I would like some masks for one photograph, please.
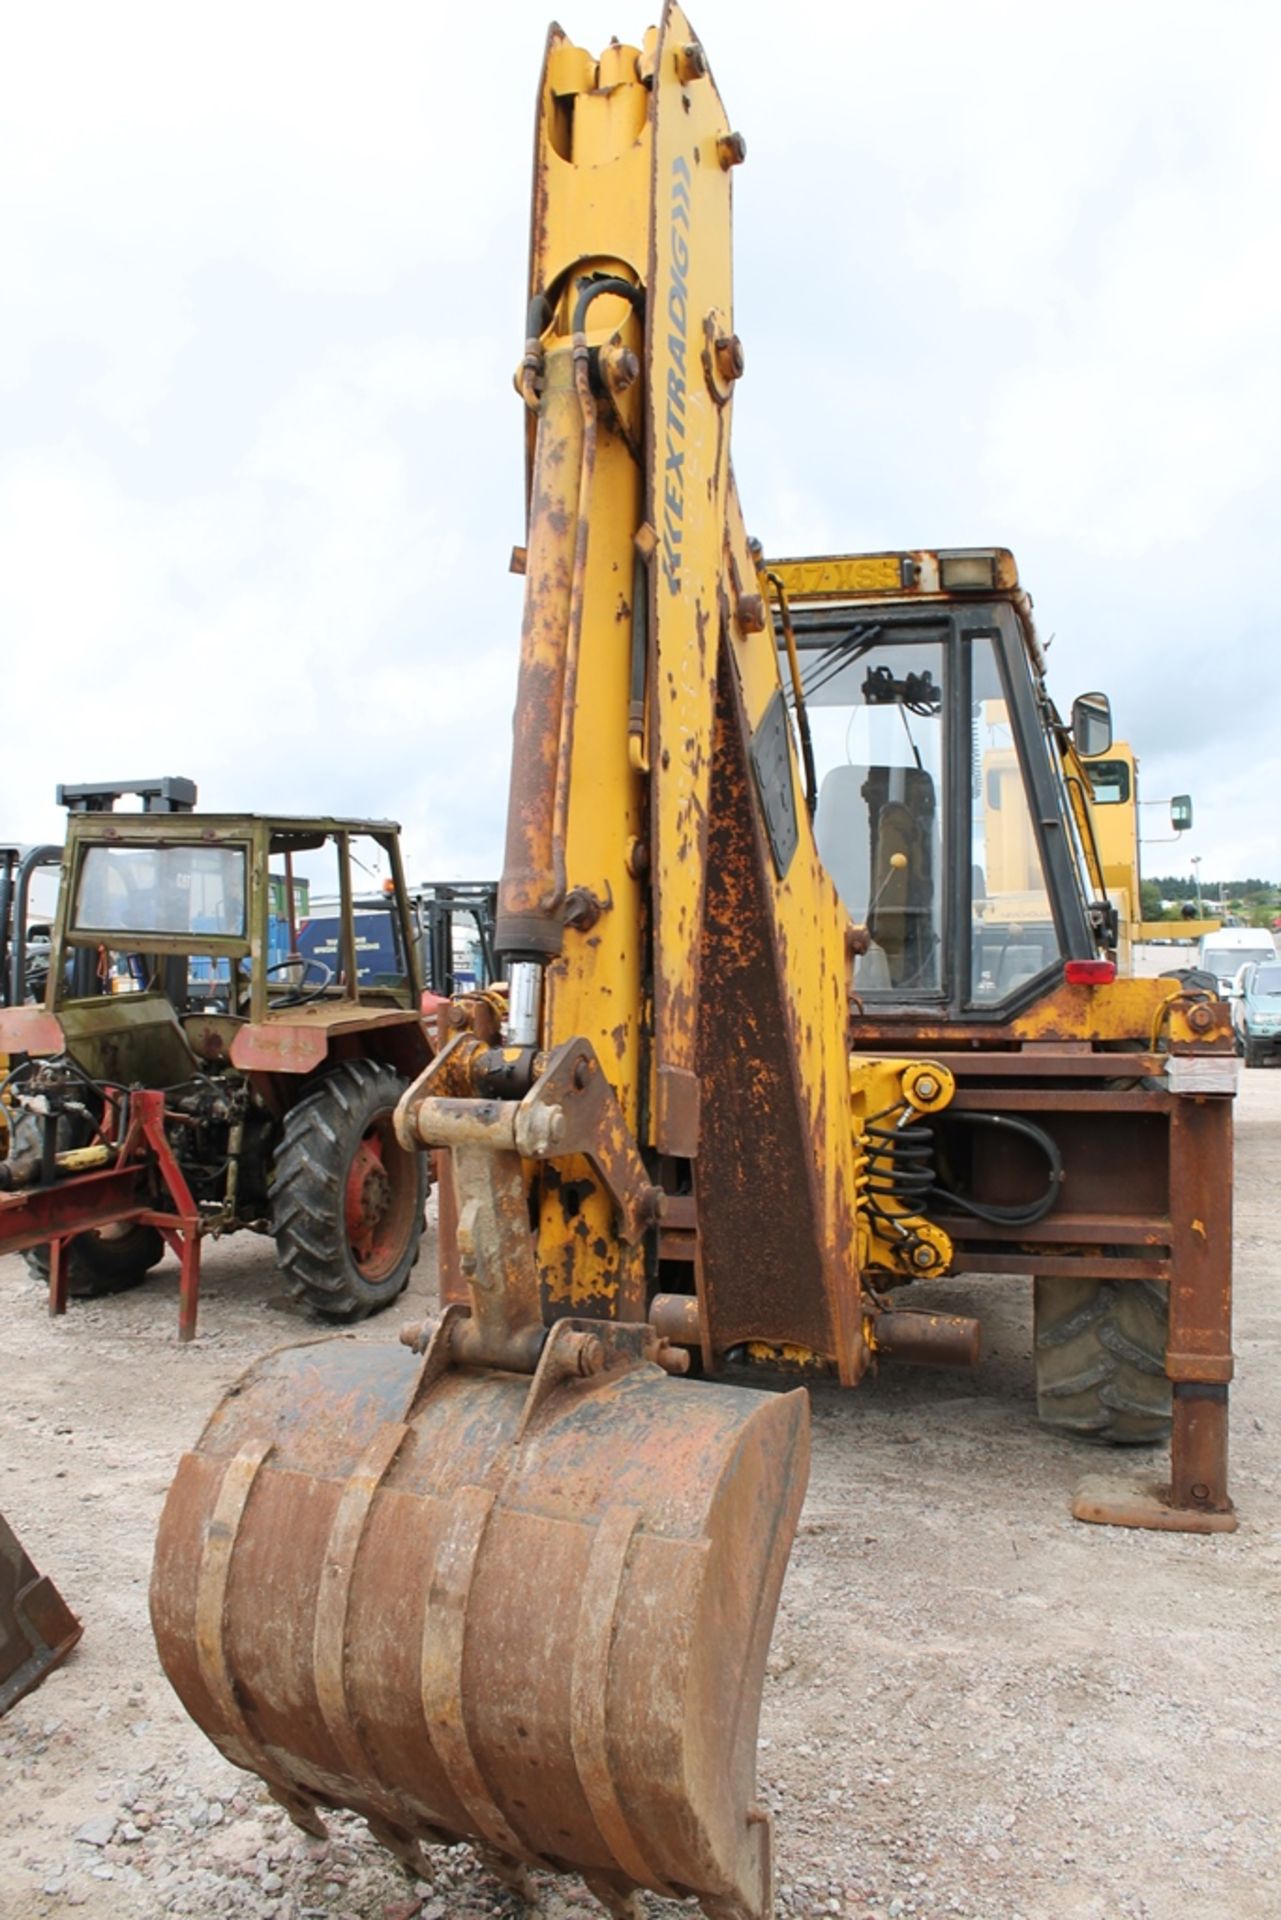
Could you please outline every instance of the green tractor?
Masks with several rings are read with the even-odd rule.
[[[182,1257],[181,1335],[194,1334],[201,1239],[243,1228],[271,1234],[296,1296],[327,1319],[349,1321],[389,1306],[404,1289],[417,1256],[429,1181],[423,1158],[396,1143],[392,1116],[400,1095],[434,1051],[423,1013],[420,951],[393,823],[195,813],[191,782],[58,790],[70,813],[44,1005],[0,1010],[0,1049],[14,1060],[4,1084],[12,1122],[8,1157],[0,1165],[0,1252],[23,1251],[50,1287],[51,1310],[63,1311],[68,1293],[98,1293],[141,1282],[170,1245]],[[320,891],[338,900],[337,933],[324,958],[306,951],[306,902]],[[353,903],[376,884],[388,924],[376,941]],[[113,800],[124,792],[142,792],[146,812],[117,815]]]

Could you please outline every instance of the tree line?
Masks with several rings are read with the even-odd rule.
[[[1200,897],[1207,917],[1216,917],[1220,911],[1230,912],[1248,924],[1268,925],[1281,911],[1281,889],[1277,882],[1254,878],[1221,881],[1212,877],[1203,877],[1200,883]],[[1142,911],[1144,920],[1177,919],[1182,917],[1185,904],[1196,906],[1198,891],[1196,879],[1183,875],[1146,877],[1142,883]]]

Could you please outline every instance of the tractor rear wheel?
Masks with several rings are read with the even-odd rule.
[[[370,1060],[342,1061],[288,1112],[277,1157],[272,1191],[272,1229],[282,1269],[316,1312],[327,1318],[351,1321],[388,1307],[404,1289],[417,1258],[424,1220],[428,1181],[425,1155],[406,1152],[394,1137],[393,1113],[406,1084],[390,1066]]]
[[[1168,1325],[1168,1291],[1157,1282],[1036,1277],[1034,1284],[1034,1337],[1038,1416],[1045,1425],[1098,1442],[1125,1445],[1153,1445],[1169,1439],[1172,1410],[1171,1384],[1165,1372]]]
[[[124,1291],[143,1283],[165,1253],[165,1242],[156,1227],[134,1223],[114,1231],[110,1228],[78,1234],[67,1247],[69,1297],[93,1298]],[[47,1287],[50,1275],[50,1250],[47,1244],[27,1251],[25,1257],[32,1276]]]

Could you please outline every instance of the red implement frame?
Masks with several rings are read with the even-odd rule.
[[[155,1226],[180,1261],[179,1340],[189,1343],[196,1333],[199,1292],[201,1221],[193,1196],[165,1135],[163,1091],[135,1091],[130,1097],[127,1123],[112,1167],[76,1175],[52,1185],[0,1197],[0,1253],[15,1253],[46,1244],[50,1245],[49,1312],[54,1316],[66,1313],[69,1275],[66,1253],[69,1243],[79,1234],[101,1228],[137,1224]],[[168,1209],[156,1206],[157,1186],[165,1192],[172,1204]]]

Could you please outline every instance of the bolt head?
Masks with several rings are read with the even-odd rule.
[[[757,594],[744,594],[739,597],[735,610],[739,627],[746,633],[758,633],[764,631],[767,623],[766,607],[763,597]]]
[[[579,1375],[583,1377],[592,1377],[603,1369],[605,1359],[605,1352],[603,1344],[599,1337],[593,1334],[586,1334],[581,1337],[577,1358]]]
[[[630,348],[619,348],[610,352],[605,359],[606,378],[611,390],[617,393],[627,392],[640,375],[640,362],[636,353]]]
[[[918,1268],[924,1270],[931,1268],[935,1263],[936,1257],[935,1250],[927,1244],[922,1243],[915,1248],[912,1256],[914,1265]]]
[[[745,367],[745,355],[740,337],[736,335],[722,336],[715,341],[716,366],[722,378],[728,381],[734,381],[742,377]]]

